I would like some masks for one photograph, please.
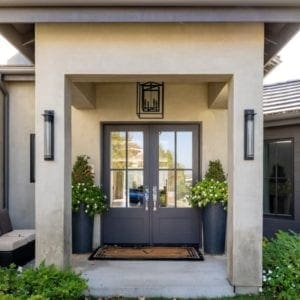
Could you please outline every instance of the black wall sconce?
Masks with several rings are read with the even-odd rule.
[[[137,83],[137,94],[136,113],[140,119],[162,119],[164,116],[164,83],[158,83],[149,81],[151,82]]]
[[[247,160],[254,160],[254,118],[255,114],[253,109],[246,109],[244,112],[244,159]]]
[[[35,181],[35,134],[30,134],[30,183],[34,183]]]
[[[50,110],[45,110],[43,115],[44,117],[44,160],[54,160],[54,111]]]

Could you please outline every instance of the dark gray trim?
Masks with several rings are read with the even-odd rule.
[[[3,109],[3,164],[3,208],[9,210],[9,93],[3,81],[3,76],[4,75],[0,74],[0,89],[4,96]]]
[[[126,22],[130,23],[139,22],[161,22],[165,23],[170,22],[272,22],[282,22],[287,23],[296,22],[300,22],[300,7],[81,7],[73,8],[59,7],[47,8],[35,7],[25,8],[21,7],[19,8],[0,8],[0,23],[40,23],[51,22],[76,23],[87,22],[91,23],[96,22]]]
[[[35,134],[30,134],[30,183],[35,183]]]

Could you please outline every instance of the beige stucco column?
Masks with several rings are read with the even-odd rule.
[[[261,285],[262,269],[262,200],[263,178],[263,124],[262,101],[262,89],[263,77],[262,68],[258,68],[256,71],[233,76],[229,84],[228,127],[228,166],[229,196],[227,238],[228,272],[228,278],[234,287],[237,293],[248,293],[257,292]],[[255,119],[255,156],[254,160],[244,160],[244,109],[254,109],[256,114]]]
[[[50,71],[44,67],[43,55],[37,55],[36,70],[36,179],[35,191],[36,209],[36,265],[43,261],[49,264],[55,264],[61,267],[68,265],[71,251],[71,142],[71,112],[70,99],[68,93],[68,85],[63,74],[59,74]],[[44,110],[54,110],[54,161],[44,161],[44,124],[43,115]]]

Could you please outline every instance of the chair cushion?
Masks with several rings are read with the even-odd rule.
[[[26,239],[27,243],[28,243],[35,240],[35,230],[28,229],[24,229],[22,230],[14,230],[3,235],[2,236],[0,239],[0,243],[1,243],[1,239],[5,237],[13,237],[17,238]]]
[[[10,218],[8,212],[5,210],[1,209],[0,212],[0,229],[1,235],[2,235],[8,232],[12,231],[12,226]]]
[[[3,234],[0,238],[0,251],[12,251],[25,245],[29,243],[25,237],[13,237],[3,236]]]

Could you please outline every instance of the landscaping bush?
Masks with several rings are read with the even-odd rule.
[[[287,232],[279,231],[272,240],[264,240],[263,247],[263,287],[264,293],[279,299],[299,299],[300,291],[300,235],[292,232]]]
[[[47,299],[51,300],[74,299],[80,299],[83,293],[87,288],[86,281],[73,271],[70,268],[62,271],[54,266],[46,266],[45,264],[41,264],[38,268],[30,268],[22,270],[18,269],[13,265],[7,268],[0,268],[0,300],[20,299],[42,300]]]

